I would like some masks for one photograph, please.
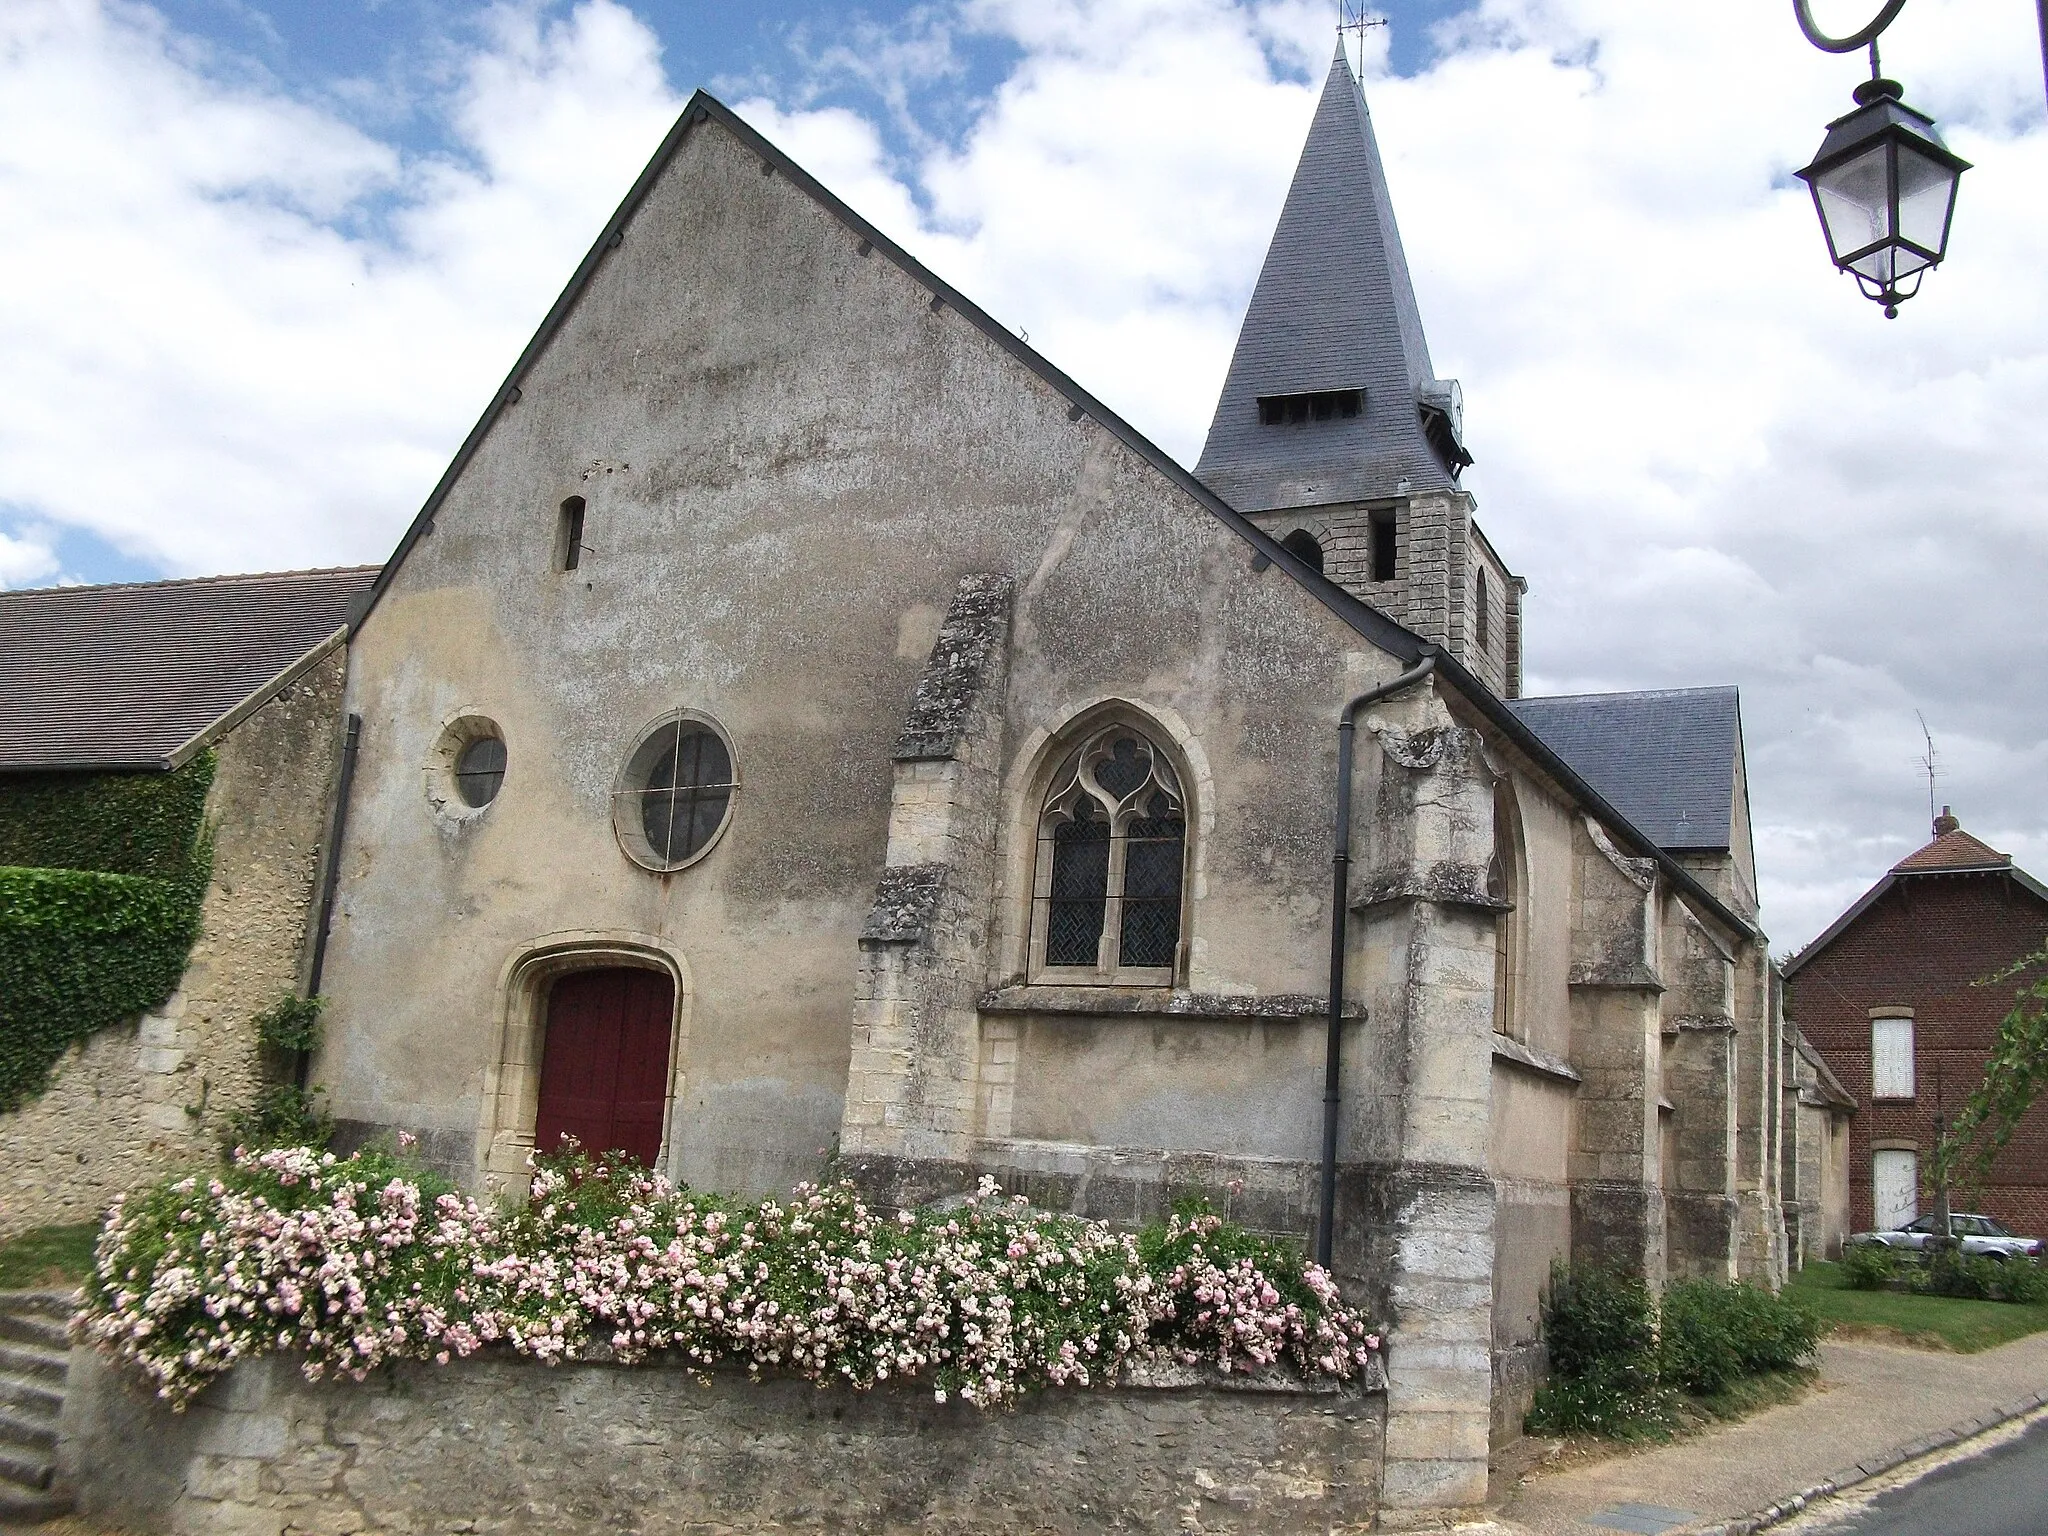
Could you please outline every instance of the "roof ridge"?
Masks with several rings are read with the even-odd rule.
[[[191,587],[203,585],[327,575],[373,574],[383,569],[379,564],[304,568],[278,571],[224,573],[192,577],[170,577],[140,582],[85,583],[13,588],[0,588],[0,600],[25,594],[86,593],[172,587]]]
[[[1582,699],[1609,699],[1625,697],[1637,698],[1725,693],[1740,693],[1739,684],[1715,684],[1680,688],[1604,690],[1552,695],[1522,695],[1510,703],[1564,702]]]
[[[1893,865],[1891,873],[1906,875],[2003,871],[2013,866],[2013,856],[1996,849],[1959,825],[1948,831],[1940,833]],[[1980,852],[1989,857],[1973,863],[1944,862],[1944,854],[1967,859]]]

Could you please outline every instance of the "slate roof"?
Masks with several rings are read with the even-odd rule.
[[[1941,835],[1894,866],[1893,873],[1950,873],[2001,869],[2012,865],[2011,855],[1998,852],[1959,827]]]
[[[1665,850],[1725,851],[1731,847],[1740,735],[1738,690],[1734,686],[1516,699],[1506,705],[1633,823]]]
[[[1425,438],[1418,414],[1420,392],[1434,375],[1365,96],[1339,47],[1239,336],[1236,349],[1196,473],[1216,493],[1244,512],[1394,496],[1404,477],[1414,492],[1451,489],[1455,482]],[[1263,396],[1355,388],[1365,390],[1365,411],[1355,418],[1263,426],[1257,402]]]
[[[367,594],[378,570],[366,567],[116,585],[0,591],[0,772],[64,769],[162,769],[177,766],[235,718],[292,677],[346,624],[351,608]]]

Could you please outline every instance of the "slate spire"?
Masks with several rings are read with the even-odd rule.
[[[1435,380],[1378,147],[1362,90],[1339,46],[1251,302],[1196,474],[1224,499],[1249,512],[1452,490],[1463,463],[1461,408],[1454,383]],[[1292,408],[1269,403],[1263,422],[1261,400],[1320,394],[1326,399]],[[1344,399],[1347,391],[1363,391],[1362,402]]]

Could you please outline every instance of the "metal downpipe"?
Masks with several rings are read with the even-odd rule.
[[[1341,1070],[1341,1034],[1346,975],[1352,786],[1356,716],[1361,710],[1427,679],[1435,670],[1438,654],[1432,647],[1409,671],[1352,699],[1340,714],[1332,879],[1332,917],[1318,1224],[1315,1261],[1327,1270],[1332,1261]]]
[[[350,712],[346,718],[344,738],[325,842],[324,865],[307,974],[306,996],[317,997],[321,989],[331,920],[340,874],[341,845],[346,831],[349,802],[357,765],[362,727],[361,715]],[[300,1051],[295,1054],[293,1073],[295,1086],[303,1091],[308,1085],[312,1060],[310,1051]]]

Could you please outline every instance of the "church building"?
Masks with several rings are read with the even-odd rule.
[[[1185,469],[706,94],[692,98],[351,617],[343,713],[351,722],[322,975],[327,1035],[313,1069],[349,1144],[400,1131],[471,1187],[513,1188],[560,1135],[630,1151],[695,1186],[766,1194],[836,1167],[888,1204],[925,1203],[994,1178],[1044,1205],[1137,1224],[1198,1189],[1252,1227],[1328,1246],[1338,1280],[1389,1328],[1385,1501],[1399,1508],[1480,1501],[1491,1439],[1516,1433],[1539,1367],[1538,1300],[1553,1258],[1599,1258],[1649,1274],[1779,1278],[1786,1260],[1780,1172],[1789,1054],[1758,911],[1739,714],[1732,689],[1524,699],[1525,584],[1476,524],[1461,390],[1433,368],[1364,94],[1341,53],[1332,65],[1196,469]]]

